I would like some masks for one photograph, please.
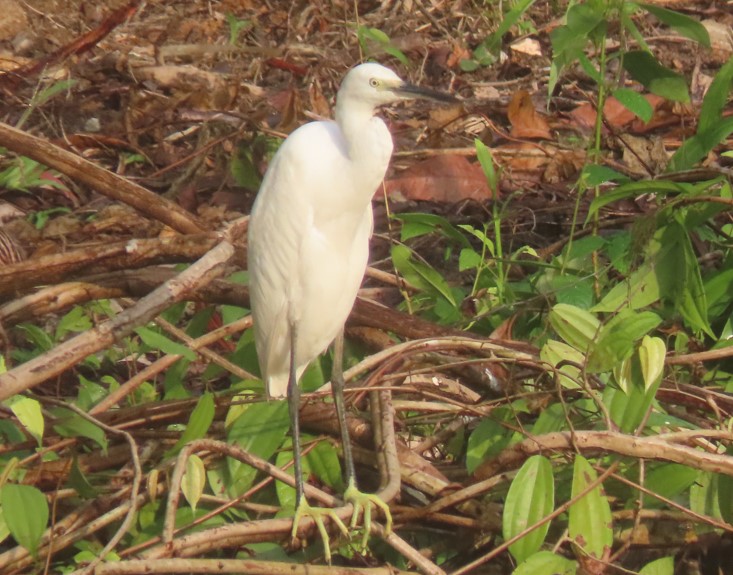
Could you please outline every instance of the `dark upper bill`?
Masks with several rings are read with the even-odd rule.
[[[406,97],[427,99],[440,102],[449,103],[455,103],[459,101],[457,98],[450,94],[427,88],[420,87],[415,85],[405,83],[399,86],[394,92]]]

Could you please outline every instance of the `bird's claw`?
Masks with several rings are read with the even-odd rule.
[[[331,560],[331,554],[329,536],[325,527],[324,518],[330,518],[337,526],[343,534],[348,537],[349,531],[344,523],[332,508],[311,507],[304,498],[300,503],[296,508],[291,531],[291,540],[296,540],[300,522],[302,518],[308,516],[312,518],[318,529],[324,545],[324,553],[326,561],[330,566]]]
[[[391,532],[392,526],[392,518],[389,506],[378,496],[374,494],[367,494],[359,491],[354,482],[351,481],[344,493],[344,501],[353,505],[353,512],[350,527],[354,529],[361,511],[363,510],[364,514],[363,527],[364,532],[361,543],[362,550],[367,547],[371,526],[371,520],[372,506],[377,507],[383,511],[386,520],[385,529],[386,536]]]

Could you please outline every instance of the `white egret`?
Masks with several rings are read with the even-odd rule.
[[[271,398],[288,398],[293,438],[296,508],[291,536],[295,539],[300,518],[306,515],[314,518],[324,540],[326,559],[330,561],[330,549],[322,517],[331,516],[346,535],[347,529],[331,510],[310,507],[304,497],[299,434],[299,379],[309,363],[326,350],[333,341],[342,342],[343,327],[354,302],[366,268],[373,222],[371,199],[384,177],[393,149],[392,137],[384,121],[374,115],[377,107],[403,99],[420,97],[442,101],[456,101],[452,96],[406,84],[390,69],[374,63],[366,63],[349,70],[338,92],[334,121],[311,122],[294,131],[283,143],[269,165],[251,213],[248,236],[251,309],[254,317],[256,346],[263,379]],[[360,512],[364,508],[365,542],[368,535],[371,505],[379,506],[385,513],[388,531],[391,527],[389,507],[376,496],[362,493],[357,488],[343,401],[342,348],[335,351],[332,389],[342,436],[346,486],[344,501],[354,504],[353,528]]]

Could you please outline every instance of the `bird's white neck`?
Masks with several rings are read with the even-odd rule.
[[[369,197],[375,192],[385,175],[393,149],[392,137],[383,120],[375,115],[375,109],[370,105],[345,99],[341,102],[337,102],[335,113],[336,121],[341,130],[347,145],[348,153],[355,171],[354,176],[355,180]]]

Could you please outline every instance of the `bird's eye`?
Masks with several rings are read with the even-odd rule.
[[[374,88],[377,88],[379,85],[379,80],[375,78],[371,78],[369,81],[369,85]]]

